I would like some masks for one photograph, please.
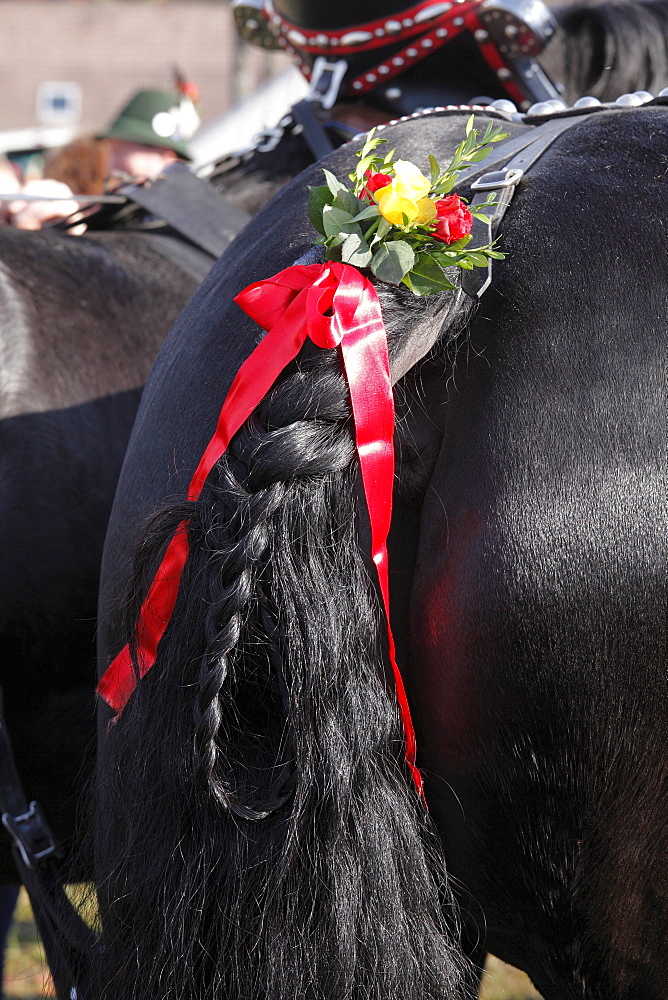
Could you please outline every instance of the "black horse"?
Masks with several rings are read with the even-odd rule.
[[[223,997],[460,1000],[472,983],[459,949],[477,964],[486,949],[527,971],[546,999],[663,1000],[668,996],[665,763],[666,708],[665,335],[668,240],[663,222],[668,115],[661,106],[589,115],[556,140],[531,170],[502,226],[504,260],[477,311],[461,291],[421,300],[388,285],[380,289],[396,385],[398,466],[390,556],[393,624],[416,727],[430,818],[402,767],[402,740],[392,691],[384,676],[382,616],[370,573],[347,391],[336,352],[306,348],[239,432],[196,502],[181,500],[235,372],[259,339],[258,328],[230,301],[243,287],[293,263],[311,244],[305,186],[320,183],[318,167],[297,179],[252,222],[195,295],[166,341],[143,397],[112,514],[103,570],[101,665],[125,642],[168,536],[187,518],[191,546],[176,608],[152,670],[141,680],[116,726],[102,712],[96,873],[106,945],[98,995],[108,1000]],[[387,129],[396,153],[425,166],[428,152],[446,160],[462,130],[461,115],[435,114]],[[436,350],[400,378],[423,338],[440,329]],[[326,163],[342,179],[352,168],[354,147],[346,146]],[[243,819],[243,806],[272,803],[264,820]],[[461,928],[452,909],[452,886],[461,906]]]
[[[3,598],[0,608],[0,675],[9,729],[28,796],[40,800],[59,838],[69,842],[74,826],[75,807],[92,761],[94,647],[96,602],[102,542],[118,473],[143,384],[165,333],[196,287],[193,277],[155,248],[149,234],[128,230],[73,237],[57,232],[23,233],[2,229],[0,235],[1,351],[2,516]],[[557,41],[548,57],[554,77],[563,77],[572,96],[588,90],[610,100],[624,89],[657,88],[665,82],[666,46],[662,39],[666,1],[639,5],[605,5],[590,12],[567,11],[564,22],[571,44],[566,65]],[[302,136],[290,132],[273,152],[258,153],[222,164],[213,179],[214,186],[254,213],[280,186],[312,160]],[[0,844],[0,879],[13,882],[15,875],[6,837]],[[454,45],[450,73],[453,78],[473,69],[469,56],[461,67]],[[69,876],[81,879],[91,871],[84,851]],[[446,73],[442,100],[452,83]]]

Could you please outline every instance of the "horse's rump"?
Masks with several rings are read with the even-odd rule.
[[[447,370],[435,356],[404,380],[397,509],[391,558],[399,568],[393,622],[404,660],[432,813],[444,838],[449,866],[461,883],[468,943],[488,923],[485,943],[530,972],[547,995],[605,997],[660,996],[664,917],[661,790],[665,636],[659,577],[666,561],[660,533],[665,236],[660,223],[666,112],[654,109],[605,113],[560,138],[528,176],[503,227],[505,261]],[[121,647],[168,535],[188,515],[192,546],[175,613],[155,664],[102,744],[100,812],[112,820],[99,831],[99,885],[108,944],[105,997],[376,997],[462,996],[452,928],[441,923],[444,877],[401,769],[402,738],[383,677],[381,617],[358,536],[363,533],[345,387],[334,356],[307,349],[237,436],[197,504],[180,502],[238,364],[251,352],[258,331],[228,302],[241,288],[290,264],[311,242],[304,212],[306,184],[320,181],[315,170],[298,179],[253,222],[204,283],[168,339],[143,400],[114,509],[105,560],[101,666]],[[445,344],[462,320],[449,297],[420,300],[387,288],[382,301],[393,356],[421,324],[442,324]],[[418,164],[448,148],[452,122],[436,115],[390,129],[391,146]],[[140,548],[129,607],[123,588],[143,519],[166,504]],[[342,177],[349,171],[353,152],[345,146],[327,164]],[[240,808],[273,808],[268,820],[248,824]],[[409,636],[409,582],[416,559]],[[634,920],[620,920],[631,897]]]

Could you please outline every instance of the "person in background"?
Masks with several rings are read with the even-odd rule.
[[[106,179],[109,173],[109,153],[108,142],[95,136],[82,136],[73,140],[64,147],[48,151],[45,155],[44,178],[52,179],[67,184],[70,190],[79,194],[100,194],[104,192]]]
[[[190,159],[187,142],[198,126],[200,120],[193,98],[184,92],[143,89],[137,92],[123,108],[107,129],[95,138],[104,142],[106,158],[106,189],[131,181],[139,183],[158,176],[171,162]],[[52,176],[26,184],[22,189],[27,194],[63,198],[57,201],[31,202],[20,201],[10,202],[8,207],[9,223],[18,228],[36,230],[46,224],[68,217],[77,212],[79,205],[69,196],[86,192]]]

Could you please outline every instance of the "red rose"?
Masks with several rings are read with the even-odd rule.
[[[373,173],[368,169],[365,174],[366,184],[363,193],[372,203],[374,201],[373,194],[375,191],[392,183],[392,177],[386,174],[380,173]]]
[[[443,199],[436,201],[437,219],[435,229],[433,234],[435,238],[448,244],[456,242],[471,233],[473,220],[469,210],[457,194],[452,194]]]

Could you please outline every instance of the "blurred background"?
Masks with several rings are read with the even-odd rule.
[[[64,145],[76,136],[94,133],[111,120],[133,92],[141,88],[171,89],[176,71],[195,85],[199,94],[198,109],[204,128],[271,78],[287,70],[291,81],[300,80],[286,55],[280,52],[268,52],[247,44],[236,34],[229,3],[222,0],[17,0],[0,0],[0,150],[20,165],[25,180],[41,174],[41,159],[36,150]]]

